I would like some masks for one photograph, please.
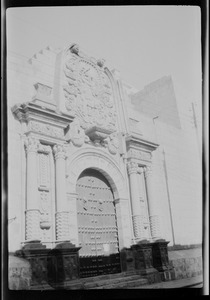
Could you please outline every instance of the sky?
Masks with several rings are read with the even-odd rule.
[[[96,58],[104,58],[111,69],[116,69],[120,72],[122,80],[140,90],[146,85],[164,76],[171,75],[173,80],[176,91],[181,93],[187,99],[192,102],[201,102],[201,96],[201,17],[199,7],[185,6],[142,6],[93,6],[43,7],[11,8],[6,11],[7,41],[7,48],[8,54],[16,54],[26,59],[31,57],[42,49],[48,46],[65,48],[72,43],[78,43],[87,54]]]

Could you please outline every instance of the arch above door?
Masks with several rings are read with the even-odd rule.
[[[76,193],[76,183],[78,178],[83,171],[90,168],[95,169],[101,172],[105,177],[108,181],[112,189],[114,196],[114,200],[125,198],[128,198],[126,186],[126,182],[125,177],[118,166],[114,160],[113,160],[107,155],[99,150],[95,149],[90,151],[84,148],[85,149],[78,150],[75,155],[70,158],[67,164],[67,170],[68,192],[74,194],[72,193]]]

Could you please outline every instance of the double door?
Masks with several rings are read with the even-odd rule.
[[[80,260],[80,277],[87,277],[120,272],[120,261],[118,239],[118,234],[115,209],[113,195],[110,185],[104,176],[96,170],[88,169],[82,173],[77,182],[77,192],[78,196],[77,201],[77,209],[79,242],[82,248],[79,252]]]

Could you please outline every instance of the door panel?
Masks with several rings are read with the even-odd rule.
[[[85,277],[94,276],[102,274],[113,273],[120,272],[120,261],[119,254],[118,235],[114,202],[112,191],[108,182],[104,176],[100,173],[98,171],[89,169],[82,173],[77,182],[77,191],[78,195],[77,204],[78,226],[79,234],[79,241],[82,247],[80,251],[80,273],[81,277]]]

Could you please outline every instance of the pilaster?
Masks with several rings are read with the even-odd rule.
[[[132,217],[134,232],[134,234],[136,241],[140,241],[144,238],[143,233],[143,218],[142,218],[140,202],[139,195],[139,188],[138,175],[137,173],[139,170],[138,164],[135,162],[129,162],[127,166],[128,167],[128,171],[130,184],[131,202],[132,210]]]
[[[38,200],[38,194],[37,171],[37,153],[39,142],[36,138],[32,137],[28,137],[25,142],[27,158],[27,175],[26,198],[26,241],[36,240],[40,240],[40,216]]]
[[[144,168],[144,171],[145,177],[147,196],[148,200],[149,214],[150,225],[151,233],[153,239],[156,240],[161,238],[160,223],[160,219],[158,211],[158,203],[157,203],[154,195],[153,186],[152,171],[152,167],[150,166],[148,166]]]
[[[69,240],[69,223],[68,221],[69,217],[69,213],[67,209],[67,205],[66,184],[66,171],[65,164],[66,154],[64,145],[60,144],[58,144],[53,147],[53,149],[55,157],[55,171],[56,185],[55,183],[56,189],[56,241],[59,242],[65,241]]]

